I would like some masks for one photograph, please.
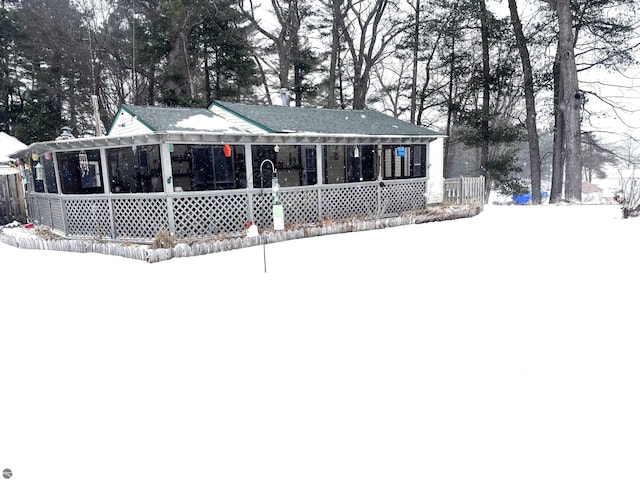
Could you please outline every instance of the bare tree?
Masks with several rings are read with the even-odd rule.
[[[556,63],[557,72],[556,107],[556,136],[554,148],[554,180],[552,187],[551,202],[559,200],[557,178],[562,170],[560,163],[564,164],[564,172],[565,200],[572,202],[580,202],[582,190],[582,169],[580,153],[581,148],[580,115],[583,97],[579,87],[575,56],[575,42],[573,28],[573,16],[570,0],[544,0],[556,11],[558,26],[558,33]]]
[[[483,175],[487,177],[487,167],[489,160],[489,146],[490,134],[489,127],[491,75],[490,72],[489,37],[488,14],[485,0],[478,0],[478,4],[481,29],[482,57],[482,93],[482,110],[480,126],[481,148],[481,153],[480,168]]]
[[[530,166],[532,203],[537,205],[541,203],[541,164],[539,142],[537,127],[534,82],[533,68],[532,68],[527,41],[523,31],[522,25],[517,7],[516,0],[508,0],[511,21],[515,36],[518,50],[522,65],[524,81],[524,91],[526,111],[526,125],[528,141]]]
[[[415,5],[414,10],[415,14],[413,34],[412,56],[413,60],[412,65],[412,76],[410,102],[410,122],[416,124],[417,89],[418,75],[418,67],[420,43],[420,0],[415,0]]]
[[[302,19],[300,13],[298,0],[271,0],[271,5],[278,27],[273,31],[265,28],[261,16],[265,12],[259,12],[258,7],[253,5],[253,0],[248,0],[246,6],[244,0],[240,0],[239,4],[242,12],[260,34],[270,41],[276,48],[278,59],[277,75],[279,79],[280,89],[284,92],[290,91],[290,76],[296,47],[299,43],[299,37]]]
[[[328,92],[327,101],[327,108],[336,108],[337,104],[336,95],[336,85],[341,77],[340,59],[341,49],[341,41],[343,37],[343,26],[347,13],[347,9],[344,0],[329,0],[328,5],[332,15],[331,30],[330,62],[328,74],[327,87]],[[342,105],[342,101],[339,103]]]
[[[352,63],[353,108],[358,111],[366,108],[366,97],[370,82],[373,67],[391,54],[390,47],[395,38],[402,33],[404,25],[400,16],[400,11],[392,0],[347,0],[347,14],[343,20],[342,30],[344,39],[347,45]]]

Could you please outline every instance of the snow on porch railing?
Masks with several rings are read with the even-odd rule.
[[[457,178],[444,180],[444,186],[443,203],[448,204],[473,204],[475,203],[484,204],[485,194],[485,180],[484,176],[474,177],[465,177],[461,176]]]

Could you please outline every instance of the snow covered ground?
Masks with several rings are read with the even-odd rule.
[[[98,255],[19,249],[0,243],[0,340],[1,378],[0,469],[11,468],[15,480],[187,479],[370,480],[472,480],[637,479],[640,475],[640,328],[635,280],[640,264],[634,241],[640,237],[640,219],[622,219],[618,206],[489,206],[475,218],[313,238],[157,263]]]

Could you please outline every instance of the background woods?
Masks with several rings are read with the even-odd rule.
[[[603,131],[602,118],[622,118],[635,110],[623,97],[608,94],[600,73],[625,72],[628,77],[636,66],[638,13],[633,0],[540,0],[533,2],[470,0],[135,0],[2,0],[0,11],[0,129],[27,143],[55,138],[66,124],[78,135],[104,134],[120,104],[206,107],[214,99],[330,108],[375,109],[446,133],[445,176],[486,174],[489,184],[511,194],[530,190],[534,203],[540,203],[541,190],[551,188],[551,201],[578,200],[585,171],[600,173],[597,163],[619,155],[634,162],[637,142],[630,128],[614,127],[625,139]]]

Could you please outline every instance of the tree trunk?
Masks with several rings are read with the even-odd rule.
[[[560,106],[560,100],[563,96],[562,90],[563,90],[560,78],[560,67],[559,54],[556,54],[553,70],[554,78],[554,126],[553,149],[552,172],[552,182],[550,198],[550,203],[555,204],[559,203],[562,197],[564,178],[564,161],[563,156],[564,134],[564,125],[563,112]]]
[[[532,204],[537,205],[541,204],[541,163],[539,145],[539,139],[537,129],[534,84],[533,72],[527,43],[517,9],[516,0],[508,0],[511,20],[514,31],[523,69],[526,112],[526,125],[528,137],[531,183]]]
[[[481,174],[487,178],[487,171],[489,152],[489,140],[490,134],[489,127],[490,105],[490,86],[491,80],[489,59],[489,41],[488,18],[485,0],[479,0],[481,31],[482,50],[483,72],[483,90],[482,113],[480,129],[481,141],[481,153],[480,164]],[[490,182],[486,181],[487,188],[490,188]]]
[[[572,16],[570,0],[557,0],[558,25],[559,29],[558,38],[559,68],[559,76],[562,89],[562,95],[559,106],[562,113],[563,135],[564,139],[563,146],[563,158],[565,166],[565,200],[572,202],[581,202],[582,167],[580,153],[581,146],[580,113],[582,102],[582,95],[579,88],[574,52],[574,39],[572,27]]]
[[[411,89],[410,108],[410,121],[412,124],[416,124],[417,97],[417,83],[418,61],[420,30],[420,0],[416,0],[415,5],[415,18],[413,38],[413,54],[412,77]]]
[[[453,122],[453,115],[454,103],[453,99],[454,81],[455,74],[454,73],[454,65],[456,42],[455,37],[452,37],[451,42],[452,42],[450,56],[449,69],[447,109],[447,118],[444,143],[444,149],[443,170],[445,178],[451,176],[450,168],[451,170],[451,137]]]
[[[341,25],[344,40],[348,47],[352,62],[353,110],[362,110],[366,108],[367,91],[370,84],[370,78],[373,67],[384,57],[387,47],[402,30],[393,23],[382,23],[386,16],[392,16],[394,12],[389,12],[387,8],[390,4],[389,0],[376,0],[370,3],[364,2],[351,2],[349,7],[354,16],[359,18],[351,25],[351,29],[347,28],[343,18]],[[367,5],[367,12],[359,10],[363,5]]]
[[[330,60],[328,87],[327,107],[331,109],[336,108],[336,76],[338,72],[338,57],[340,53],[340,47],[341,9],[340,11],[341,0],[332,0],[333,21],[332,28],[332,36]]]

